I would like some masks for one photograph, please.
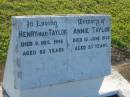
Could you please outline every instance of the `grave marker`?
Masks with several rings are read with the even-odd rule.
[[[110,16],[106,15],[65,15],[61,16],[19,16],[13,17],[13,23],[11,40],[8,55],[5,71],[4,80],[4,89],[8,88],[9,81],[12,81],[14,87],[10,86],[17,90],[25,90],[38,88],[45,87],[52,85],[65,84],[63,83],[80,81],[98,78],[101,78],[109,74],[111,70],[111,33],[111,27],[110,22],[111,24]],[[10,66],[10,71],[9,69]]]

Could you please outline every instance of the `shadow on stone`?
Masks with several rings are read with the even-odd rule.
[[[115,95],[109,96],[106,97],[119,97],[116,93]]]

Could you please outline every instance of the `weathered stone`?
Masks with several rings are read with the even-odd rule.
[[[64,16],[19,16],[13,17],[13,23],[12,34],[10,44],[7,61],[5,70],[4,81],[4,86],[5,90],[12,81],[9,89],[15,88],[19,90],[33,89],[43,87],[43,88],[47,86],[61,84],[69,82],[81,81],[86,80],[87,84],[94,85],[95,89],[93,90],[98,90],[102,81],[103,77],[110,74],[111,68],[111,23],[110,16],[106,15],[66,15]],[[91,82],[92,79],[92,84]]]

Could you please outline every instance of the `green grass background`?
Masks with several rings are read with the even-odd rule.
[[[26,15],[42,15],[63,14],[110,14],[112,17],[112,46],[113,48],[117,48],[121,50],[125,50],[130,48],[130,0],[0,0],[0,64],[4,64],[6,59],[8,46],[9,42],[9,39],[11,31],[11,16]]]

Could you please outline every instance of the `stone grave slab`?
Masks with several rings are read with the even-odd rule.
[[[37,88],[44,87],[72,82],[79,81],[94,79],[101,79],[105,76],[110,74],[111,70],[111,17],[108,15],[93,15],[64,15],[58,16],[54,15],[50,16],[14,16],[12,19],[12,33],[9,48],[5,71],[4,78],[4,87],[8,87],[8,86],[12,87],[8,82],[12,82],[13,87],[16,89],[24,90],[29,89],[33,89]]]

